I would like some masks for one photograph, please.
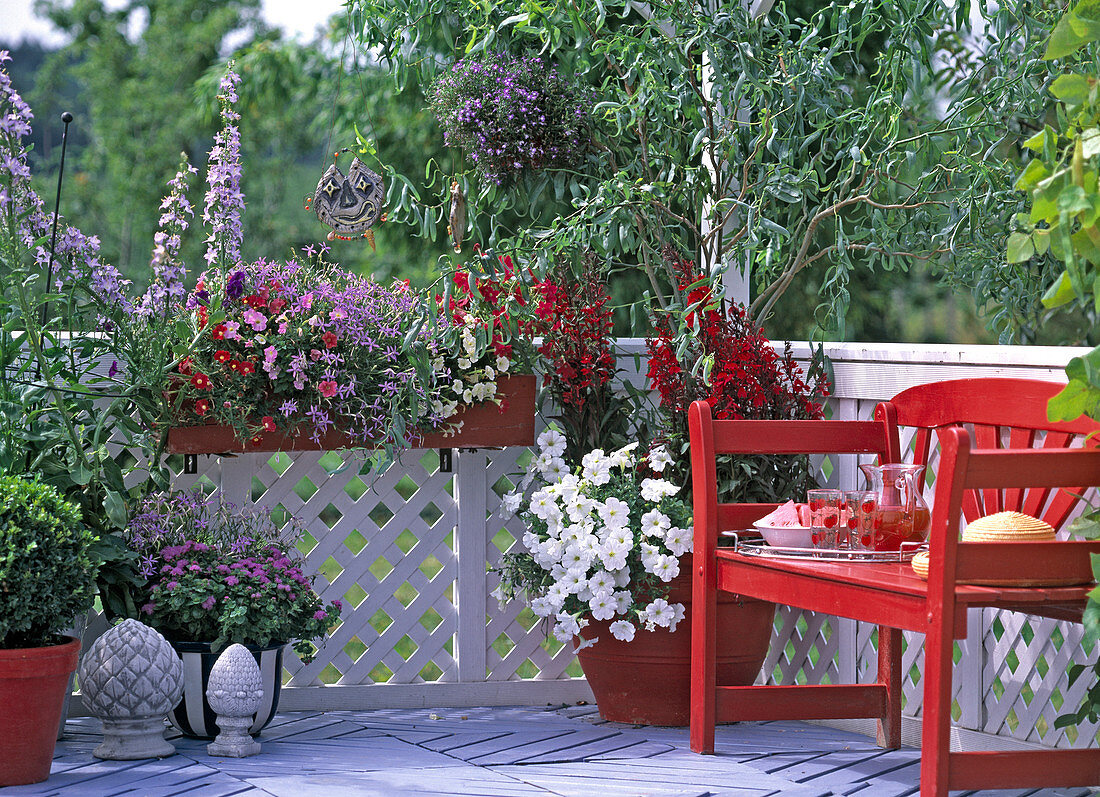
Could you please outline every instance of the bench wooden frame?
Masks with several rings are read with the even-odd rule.
[[[1098,427],[1087,419],[1065,425],[1046,421],[1045,402],[1061,386],[1030,380],[985,379],[955,381],[917,387],[876,408],[875,422],[714,421],[705,402],[695,402],[689,412],[695,504],[691,750],[713,753],[715,721],[877,718],[879,745],[900,747],[902,629],[925,633],[921,795],[946,795],[949,789],[1006,788],[1100,785],[1100,749],[952,753],[949,748],[953,640],[966,637],[966,613],[970,608],[995,607],[1079,621],[1092,580],[1090,554],[1100,553],[1100,542],[959,543],[958,533],[965,520],[1005,509],[1018,509],[1062,525],[1086,487],[1100,485],[1100,451],[1080,439]],[[853,563],[744,556],[716,546],[719,531],[746,527],[772,505],[718,504],[714,463],[717,453],[841,453],[855,450],[878,453],[881,461],[899,461],[898,425],[918,427],[915,456],[926,462],[935,436],[940,445],[932,519],[928,581],[919,578],[907,563]],[[719,589],[880,625],[876,682],[868,684],[733,686],[716,685],[713,666],[714,602]],[[968,582],[1048,583],[1078,581],[1071,586],[978,586]]]

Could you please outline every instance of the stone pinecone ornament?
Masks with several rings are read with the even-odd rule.
[[[86,708],[103,722],[104,741],[92,752],[98,759],[131,760],[166,757],[175,754],[175,747],[163,738],[165,716],[180,702],[183,689],[183,668],[181,660],[166,639],[154,629],[134,619],[128,619],[108,630],[94,641],[82,659],[79,669],[79,684]]]
[[[261,744],[252,739],[248,732],[263,696],[263,690],[260,669],[252,653],[244,645],[232,644],[224,651],[211,669],[206,694],[209,705],[217,716],[216,721],[221,732],[207,748],[209,756],[246,757],[260,753]]]

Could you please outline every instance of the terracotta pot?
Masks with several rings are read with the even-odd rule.
[[[0,649],[0,766],[0,786],[36,783],[48,779],[70,675],[77,669],[80,640],[65,636],[65,643],[36,648]]]
[[[212,653],[210,643],[196,642],[183,642],[168,640],[183,661],[184,681],[182,701],[169,716],[170,723],[189,738],[212,739],[219,733],[215,713],[210,707],[205,694],[211,671],[222,651]],[[277,643],[264,647],[246,645],[260,667],[264,694],[248,733],[254,736],[270,723],[278,707],[283,672],[282,657],[286,643]]]
[[[669,603],[684,603],[686,616],[671,634],[666,628],[648,632],[640,628],[631,642],[624,642],[614,638],[609,631],[610,622],[591,620],[580,635],[586,639],[599,638],[595,644],[578,651],[578,659],[595,697],[600,716],[605,720],[640,725],[687,726],[690,718],[691,584],[689,555],[681,566],[681,574],[670,582]],[[729,685],[749,685],[753,683],[766,656],[772,633],[775,607],[772,603],[720,592],[718,606],[718,644],[717,683]]]
[[[428,432],[417,444],[417,448],[460,448],[529,446],[535,443],[535,413],[536,379],[535,375],[512,375],[499,379],[498,391],[508,404],[503,411],[493,402],[464,407],[452,421],[463,423],[459,433],[447,436],[439,432]],[[337,450],[361,445],[338,428],[330,429],[315,443],[307,431],[291,437],[278,431],[263,434],[258,445],[240,442],[231,426],[210,425],[173,427],[168,430],[167,453],[214,454],[233,452],[259,452],[313,450]]]

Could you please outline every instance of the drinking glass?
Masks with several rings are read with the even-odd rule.
[[[811,541],[815,549],[832,550],[840,548],[841,509],[844,504],[844,496],[842,491],[834,489],[812,489],[807,491],[807,501],[811,515]]]
[[[848,531],[850,542],[849,546],[852,550],[867,551],[875,550],[874,541],[873,523],[875,515],[877,494],[873,491],[859,490],[845,492],[845,525]]]

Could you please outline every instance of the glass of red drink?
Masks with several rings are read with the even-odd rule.
[[[811,540],[814,548],[833,550],[841,547],[841,540],[847,538],[847,534],[842,534],[842,529],[846,531],[842,524],[842,508],[844,504],[844,497],[842,491],[834,489],[812,489],[807,491],[807,502],[811,515]]]
[[[844,521],[849,535],[849,547],[853,550],[869,551],[874,550],[874,535],[873,524],[877,502],[877,495],[874,491],[860,490],[845,492],[845,504]]]

